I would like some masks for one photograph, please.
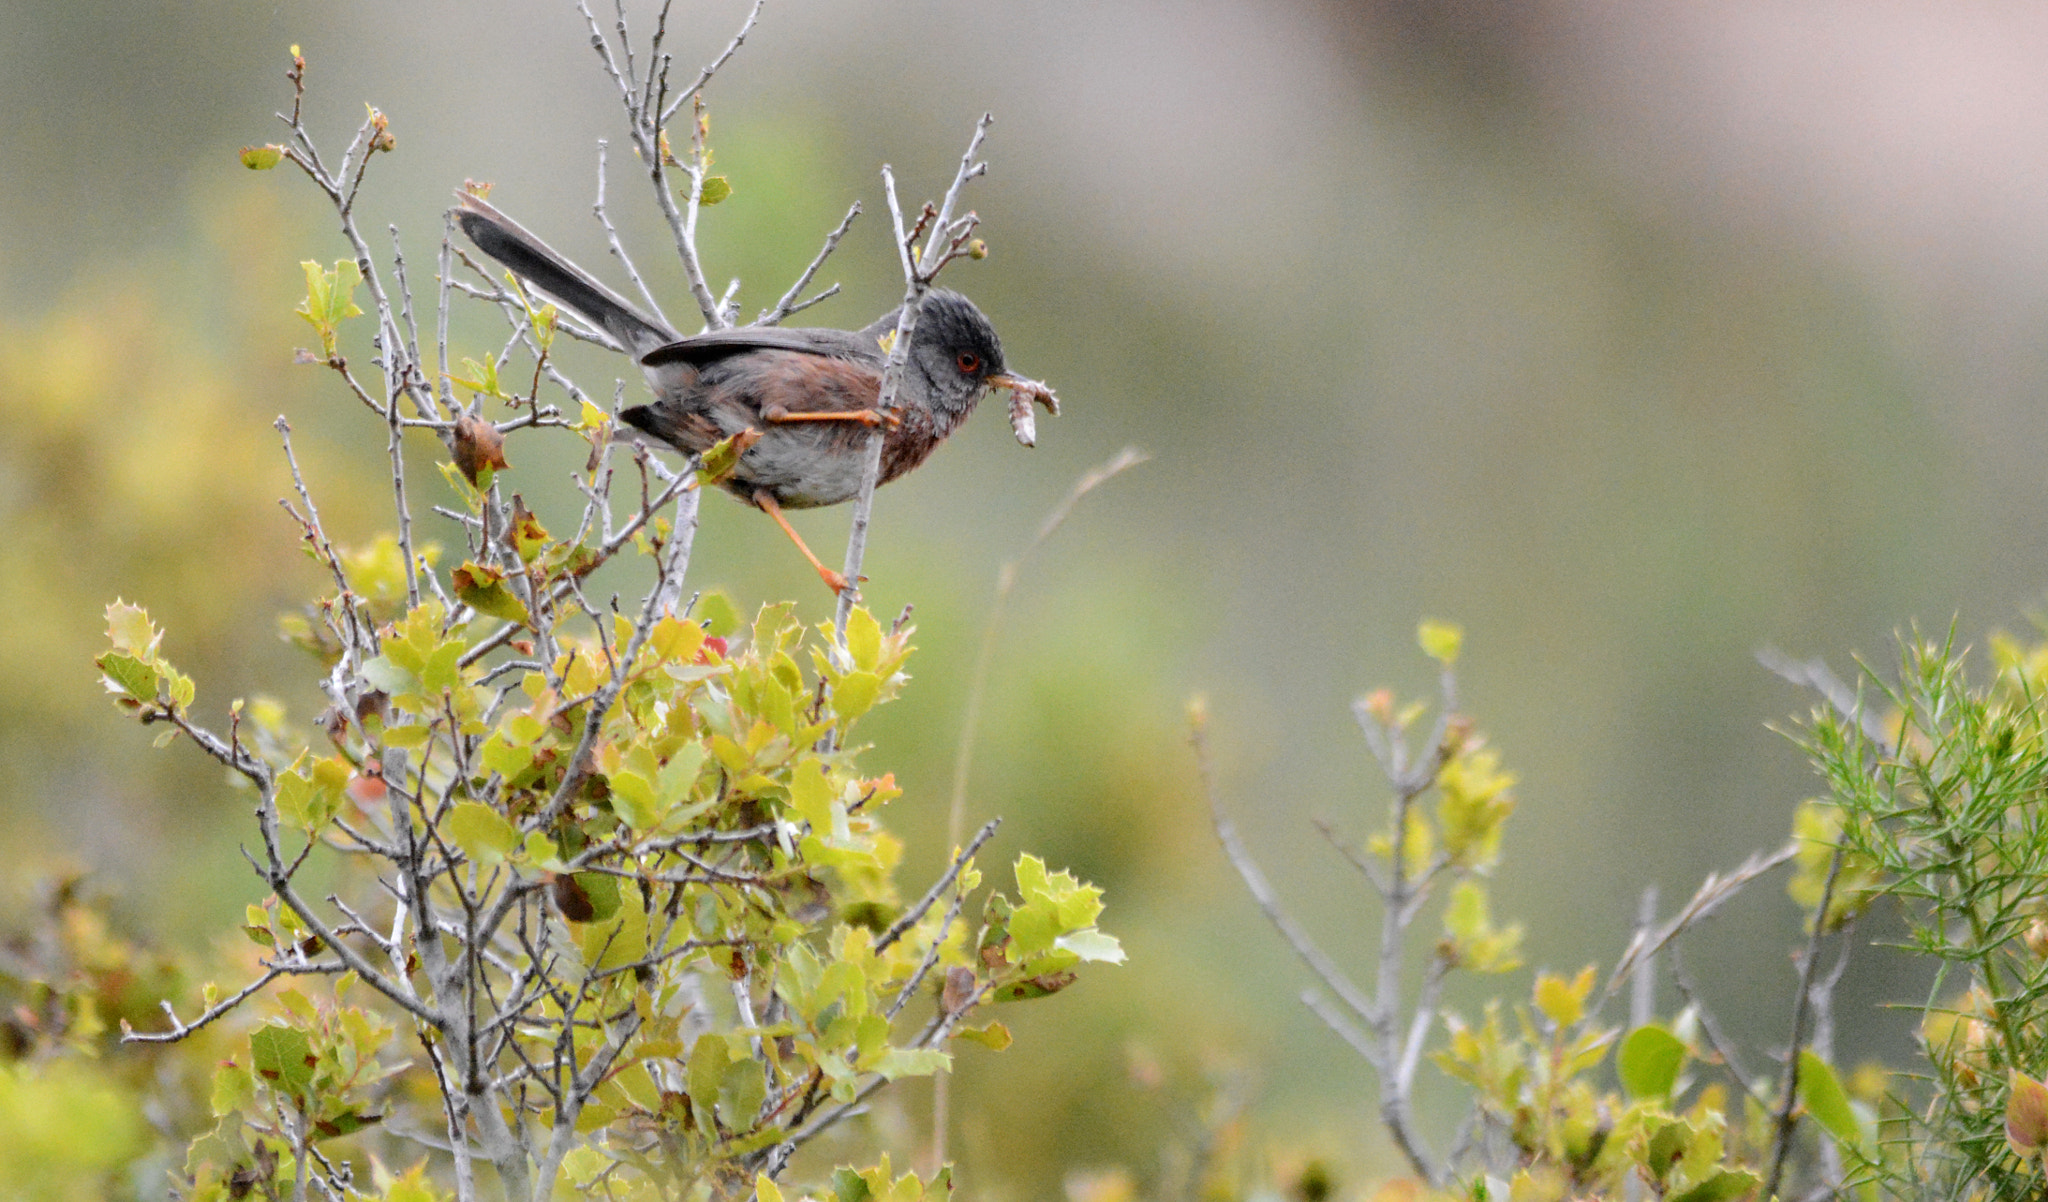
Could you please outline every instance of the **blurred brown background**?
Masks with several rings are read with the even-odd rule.
[[[1365,830],[1384,800],[1346,707],[1367,686],[1428,687],[1412,631],[1423,615],[1465,624],[1464,701],[1522,777],[1496,909],[1526,919],[1536,965],[1611,962],[1644,885],[1675,901],[1706,871],[1785,837],[1789,806],[1814,788],[1795,750],[1764,726],[1807,705],[1754,663],[1757,646],[1886,662],[1903,623],[1980,632],[2025,621],[2048,575],[2048,357],[2048,16],[2025,4],[1098,2],[773,3],[710,95],[715,149],[736,190],[700,232],[716,283],[739,274],[746,313],[770,304],[854,197],[870,210],[825,275],[848,286],[817,320],[861,325],[898,295],[875,169],[890,161],[914,197],[942,189],[977,114],[995,112],[991,174],[970,195],[994,254],[951,277],[997,320],[1014,366],[1055,382],[1069,406],[1027,454],[986,414],[918,474],[881,495],[868,594],[878,612],[917,603],[916,686],[866,731],[909,790],[892,817],[935,867],[961,703],[995,574],[1082,471],[1134,443],[1156,458],[1095,494],[1028,569],[1000,640],[970,805],[1007,818],[997,860],[1030,848],[1103,885],[1132,962],[1014,1016],[1017,1049],[962,1057],[958,1155],[989,1196],[1046,1196],[1066,1169],[1122,1163],[1150,1175],[1189,1103],[1133,1063],[1180,1083],[1238,1072],[1253,1090],[1252,1146],[1337,1153],[1358,1172],[1389,1171],[1361,1065],[1294,1000],[1305,980],[1216,854],[1181,733],[1184,696],[1210,693],[1226,790],[1271,871],[1332,945],[1363,949],[1377,922],[1308,817]],[[189,750],[156,753],[101,698],[90,665],[102,604],[120,594],[151,607],[208,705],[265,690],[310,713],[302,663],[272,637],[273,614],[318,585],[274,501],[288,487],[268,420],[288,413],[333,528],[361,542],[390,521],[377,482],[383,435],[327,379],[291,365],[303,260],[343,254],[324,205],[288,170],[251,176],[234,151],[279,137],[288,44],[308,53],[312,123],[336,156],[369,100],[391,116],[400,152],[375,164],[364,229],[396,223],[422,282],[451,187],[493,179],[498,203],[593,268],[606,260],[590,211],[597,138],[617,138],[617,106],[569,3],[12,3],[0,18],[0,105],[9,116],[0,207],[0,792],[13,864],[55,845],[106,873],[152,929],[196,946],[257,894],[234,849],[246,815]],[[1690,961],[1728,1022],[1763,1042],[1784,1037],[1796,920],[1773,879],[1702,935]],[[794,594],[822,618],[827,600],[770,523],[713,498],[693,572],[746,604]],[[726,44],[746,5],[677,0],[680,62],[695,66]],[[613,154],[613,207],[646,268],[666,243],[621,152]],[[1851,1057],[1905,1047],[1876,1012],[1844,1029]],[[564,480],[569,462],[513,444],[525,480]],[[490,322],[466,314],[456,338],[472,354],[496,349]],[[844,532],[840,510],[801,520],[821,548]],[[1868,959],[1862,1004],[1897,995]],[[673,314],[689,310],[676,272],[656,270]],[[592,354],[586,384],[630,372]]]

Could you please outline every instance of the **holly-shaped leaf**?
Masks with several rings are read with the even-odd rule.
[[[309,1038],[305,1031],[272,1022],[261,1027],[250,1035],[251,1065],[255,1075],[272,1088],[291,1098],[303,1109],[313,1077],[314,1059]]]
[[[493,567],[468,561],[451,572],[450,581],[459,600],[481,613],[523,625],[530,625],[530,614],[524,602],[506,586],[504,573]]]
[[[362,280],[358,264],[353,259],[336,260],[333,270],[325,270],[315,261],[302,262],[307,284],[307,298],[295,311],[314,327],[320,338],[323,358],[328,361],[336,360],[340,321],[364,312],[353,302],[352,293]]]

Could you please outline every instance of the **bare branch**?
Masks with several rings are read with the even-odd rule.
[[[600,139],[598,143],[597,194],[592,211],[605,230],[609,247],[649,308],[650,315],[661,325],[672,327],[655,296],[642,277],[623,244],[609,216],[606,199],[608,141]]]
[[[956,854],[947,870],[931,887],[923,897],[877,938],[874,949],[878,952],[884,950],[916,925],[958,877],[961,871],[983,844],[994,835],[1002,820],[996,817],[984,824],[970,843]]]
[[[1886,727],[1881,716],[1866,709],[1856,691],[1835,675],[1823,660],[1816,658],[1800,661],[1773,647],[1767,646],[1756,651],[1756,658],[1767,669],[1789,682],[1818,692],[1834,711],[1845,720],[1855,725],[1875,747],[1888,750],[1892,745],[1892,733]]]
[[[842,221],[826,238],[822,248],[793,284],[771,309],[761,312],[755,323],[761,325],[775,325],[785,318],[835,293],[839,289],[836,284],[819,296],[800,303],[798,299],[836,248],[863,209],[857,199],[850,207]]]
[[[718,71],[738,52],[757,21],[765,0],[755,0],[743,24],[732,40],[713,62],[702,69],[697,79],[679,94],[661,111],[660,123],[666,125],[682,105],[695,99]]]
[[[1212,822],[1224,851],[1264,914],[1314,974],[1361,1020],[1370,1026],[1383,1022],[1385,1015],[1381,1008],[1371,1001],[1343,972],[1283,908],[1274,889],[1243,844],[1221,802],[1202,724],[1196,723],[1191,736],[1199,772],[1210,807]],[[1378,1066],[1384,1062],[1378,1055],[1367,1057]]]
[[[273,964],[257,979],[239,991],[208,1008],[189,1023],[180,1022],[168,999],[159,1004],[172,1025],[172,1030],[164,1032],[135,1032],[125,1018],[121,1020],[122,1043],[166,1043],[180,1041],[229,1013],[273,981],[293,970]]]
[[[1611,997],[1649,958],[1699,921],[1709,916],[1755,878],[1791,860],[1797,852],[1797,843],[1789,843],[1774,852],[1753,854],[1739,866],[1726,874],[1710,873],[1691,898],[1669,922],[1656,929],[1638,929],[1613,970],[1602,995],[1602,1002]]]
[[[1777,1195],[1797,1120],[1794,1112],[1797,1103],[1801,1048],[1806,1035],[1808,1013],[1811,1006],[1819,958],[1819,945],[1826,931],[1828,911],[1846,852],[1846,845],[1838,844],[1831,857],[1819,904],[1815,911],[1812,931],[1800,963],[1800,980],[1793,1011],[1791,1034],[1785,1060],[1783,1091],[1775,1118],[1775,1131],[1770,1170],[1762,1197]]]

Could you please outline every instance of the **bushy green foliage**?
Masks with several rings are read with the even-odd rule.
[[[1858,1198],[2011,1199],[2040,1197],[2048,1135],[2048,779],[2048,645],[1993,639],[1991,684],[1970,684],[1966,650],[1950,643],[1910,643],[1896,684],[1866,673],[1860,695],[1813,665],[1791,666],[1827,696],[1797,737],[1829,785],[1829,797],[1795,807],[1791,843],[1710,880],[1668,921],[1646,919],[1611,970],[1537,974],[1528,1002],[1487,1001],[1476,1019],[1438,1010],[1441,979],[1456,968],[1511,968],[1519,927],[1493,927],[1476,876],[1492,869],[1512,802],[1505,773],[1452,702],[1456,631],[1425,623],[1420,642],[1444,669],[1443,704],[1424,745],[1411,749],[1407,737],[1427,710],[1376,692],[1358,703],[1358,717],[1394,793],[1387,826],[1369,840],[1366,871],[1386,910],[1377,981],[1361,991],[1292,924],[1218,810],[1219,832],[1259,902],[1346,1009],[1312,994],[1305,1000],[1380,1074],[1380,1116],[1415,1171],[1380,1188],[1379,1199],[1649,1197],[1695,1201],[1844,1194]],[[1610,1005],[1686,930],[1764,872],[1790,862],[1789,896],[1808,916],[1799,990],[1788,1002],[1793,1034],[1775,1072],[1750,1075],[1707,1013],[1691,1002],[1667,1018],[1648,1012],[1639,993],[1627,1022],[1605,1017]],[[1925,1063],[1844,1075],[1833,1063],[1824,1021],[1858,915],[1880,903],[1896,905],[1912,932],[1911,948],[1938,965],[1921,1024]],[[1465,1090],[1470,1111],[1457,1147],[1437,1161],[1410,1108],[1411,1064],[1425,1034],[1441,1020],[1444,1037],[1431,1059]],[[1403,1004],[1409,925],[1440,879],[1453,881],[1420,988]],[[1830,948],[1837,971],[1817,971]]]
[[[309,529],[309,546],[340,584],[291,625],[341,699],[321,721],[322,749],[272,703],[233,702],[225,738],[197,725],[197,687],[164,656],[162,635],[134,605],[110,605],[102,677],[120,707],[224,760],[253,793],[267,898],[251,907],[243,931],[263,951],[263,978],[331,978],[332,987],[270,989],[244,1046],[214,1074],[211,1105],[220,1125],[191,1150],[190,1197],[224,1197],[321,1173],[339,1190],[338,1162],[352,1139],[383,1161],[403,1158],[389,1129],[421,1130],[445,1110],[507,1184],[530,1172],[533,1196],[548,1196],[558,1181],[613,1197],[665,1196],[773,1175],[793,1151],[887,1081],[944,1070],[951,1037],[1006,1045],[1000,1022],[968,1022],[983,1005],[1057,993],[1083,960],[1120,960],[1116,942],[1096,928],[1100,893],[1026,855],[1015,864],[1016,893],[990,895],[977,927],[960,915],[982,878],[969,853],[923,897],[906,903],[895,882],[902,849],[878,818],[898,792],[891,777],[863,773],[851,736],[858,718],[902,688],[911,630],[886,630],[856,607],[841,639],[829,625],[807,632],[788,604],[769,605],[744,626],[723,598],[701,600],[696,618],[646,606],[643,621],[564,603],[594,562],[625,546],[658,558],[672,535],[658,522],[607,550],[557,541],[526,513],[501,567],[468,562],[452,578],[495,573],[508,594],[528,599],[513,620],[437,596],[424,555],[407,568],[388,541],[360,554],[334,550]],[[332,876],[326,905],[300,891],[309,864]],[[208,1019],[232,1012],[232,1000],[207,986]],[[480,525],[489,495],[460,489]]]
[[[1817,710],[1801,732],[1804,745],[1829,782],[1829,798],[1808,820],[1833,836],[1834,853],[1804,870],[1809,897],[1816,881],[1832,881],[1826,923],[1841,924],[1880,900],[1893,901],[1911,930],[1910,946],[1937,965],[1920,1026],[1928,1063],[1893,1077],[1879,1106],[1859,1114],[1856,1128],[1832,1133],[1852,1165],[1852,1178],[1892,1196],[1971,1199],[2036,1198],[2047,1185],[2041,1157],[2048,1133],[2048,949],[2048,722],[2048,645],[2001,636],[1990,641],[1990,681],[1972,684],[1966,651],[1949,640],[1907,642],[1896,681],[1867,672],[1855,703]]]
[[[513,331],[506,351],[463,358],[447,345],[422,351],[402,261],[380,268],[354,225],[353,201],[371,157],[395,150],[388,120],[373,109],[338,167],[328,169],[293,107],[291,144],[244,154],[252,169],[293,163],[332,199],[355,257],[305,267],[304,317],[318,341],[298,361],[328,370],[369,411],[388,456],[395,528],[355,549],[330,539],[282,418],[278,424],[297,497],[286,507],[330,586],[282,627],[311,657],[326,709],[308,722],[265,698],[206,703],[140,605],[110,604],[100,677],[119,709],[228,767],[255,815],[246,855],[264,889],[240,925],[255,960],[231,986],[205,985],[197,1015],[120,1016],[129,1043],[202,1045],[217,1054],[205,1101],[212,1120],[174,1172],[181,1197],[774,1197],[794,1155],[893,1081],[945,1072],[955,1038],[1005,1048],[1010,1034],[984,1008],[1059,993],[1084,961],[1120,962],[1118,942],[1100,930],[1101,892],[1027,854],[1014,862],[1015,892],[984,891],[976,854],[996,829],[989,822],[916,897],[903,896],[896,875],[904,850],[879,815],[900,794],[892,775],[865,770],[856,724],[902,690],[913,629],[843,603],[835,621],[807,628],[789,603],[763,605],[749,621],[725,596],[685,594],[700,490],[730,468],[731,446],[712,449],[680,474],[614,440],[615,421],[553,363],[557,315],[512,285],[439,280],[443,305],[461,288],[497,306]],[[567,439],[578,451],[580,505],[547,520],[515,493],[507,439]],[[407,473],[408,430],[432,431],[441,463],[438,511],[462,549],[449,556],[414,531],[419,484]],[[920,1199],[929,1184],[882,1163],[814,1179],[837,1199]],[[700,105],[686,171],[692,223],[709,160]],[[361,338],[382,381],[369,384],[351,358]],[[598,592],[623,576],[645,587],[634,601]],[[289,78],[302,89],[306,62],[295,53]],[[659,117],[635,108],[665,149]],[[463,375],[427,370],[459,358]]]

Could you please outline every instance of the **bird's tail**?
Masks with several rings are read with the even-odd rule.
[[[603,331],[636,358],[678,339],[678,334],[648,317],[481,198],[462,189],[454,216],[467,236],[481,250],[513,272],[527,285]]]

